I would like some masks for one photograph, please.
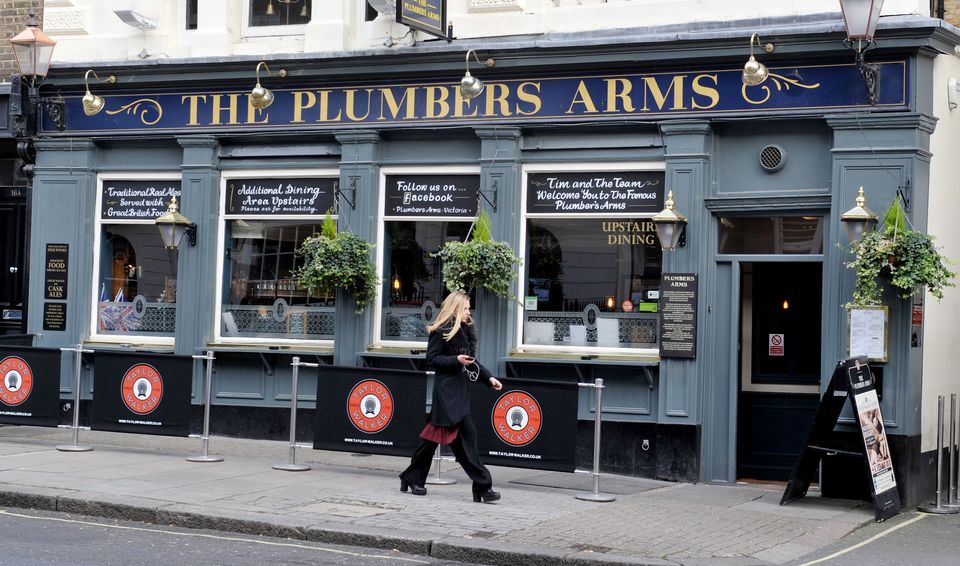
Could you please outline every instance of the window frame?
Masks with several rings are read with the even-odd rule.
[[[98,283],[101,257],[102,237],[104,222],[102,218],[102,193],[105,181],[181,181],[181,196],[183,189],[182,173],[166,171],[139,171],[137,172],[120,172],[98,173],[96,181],[97,188],[94,217],[95,223],[93,242],[93,268],[91,272],[92,285],[90,297],[91,303],[88,338],[91,342],[115,344],[127,344],[174,347],[178,328],[174,327],[174,337],[133,334],[118,335],[114,334],[101,334],[97,332],[99,294]],[[119,219],[106,224],[137,225],[148,224],[148,221]],[[177,274],[177,286],[179,290],[180,271],[178,267]],[[158,230],[157,237],[161,238]],[[181,210],[184,215],[190,216]]]
[[[624,218],[651,219],[656,214],[602,213],[574,213],[556,214],[527,212],[528,177],[530,173],[581,173],[623,171],[664,171],[666,180],[666,161],[640,161],[549,163],[526,163],[521,166],[521,182],[519,251],[522,262],[515,286],[516,297],[525,296],[525,275],[528,264],[527,257],[527,219],[546,218],[592,219],[597,218]],[[525,311],[522,305],[516,309],[514,353],[560,354],[583,354],[585,350],[583,346],[572,346],[525,344],[523,335]],[[654,357],[659,359],[660,353],[659,348],[632,348],[597,346],[585,349],[588,354],[625,355],[648,358]]]
[[[384,262],[385,222],[390,221],[404,221],[421,222],[428,221],[451,222],[474,222],[476,217],[469,219],[462,217],[438,216],[391,216],[384,214],[386,187],[386,177],[390,175],[480,175],[480,189],[483,189],[482,171],[480,165],[456,165],[432,166],[396,166],[380,168],[378,180],[378,196],[376,250],[376,270],[382,280],[384,276]],[[382,282],[378,287],[372,325],[368,342],[373,348],[386,349],[426,349],[427,341],[398,340],[394,341],[382,339],[383,309],[383,300],[384,286]]]
[[[225,260],[225,227],[227,221],[251,217],[239,214],[225,214],[226,192],[227,182],[232,179],[241,178],[249,179],[260,178],[269,180],[286,178],[323,177],[340,179],[340,168],[298,168],[296,169],[235,169],[221,172],[219,186],[217,217],[217,247],[215,303],[214,316],[214,329],[211,345],[276,346],[295,346],[301,349],[315,349],[328,350],[333,348],[334,340],[224,336],[221,333]],[[322,224],[325,214],[319,215],[255,215],[256,220],[284,220],[299,221],[316,219],[318,224]],[[339,215],[331,214],[334,221],[338,221]],[[338,198],[335,193],[334,202]]]
[[[244,0],[241,15],[241,38],[262,38],[267,37],[304,36],[306,32],[307,23],[300,24],[265,26],[253,26],[249,25],[251,5],[252,0]],[[311,22],[313,21],[314,7],[311,3],[310,14]]]

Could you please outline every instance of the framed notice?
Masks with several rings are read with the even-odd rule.
[[[696,358],[698,286],[698,275],[694,273],[662,273],[659,298],[660,324],[660,356],[676,358]]]
[[[65,243],[46,243],[45,270],[45,280],[44,284],[45,288],[44,299],[67,300],[67,280],[69,249],[69,245]]]
[[[851,309],[848,312],[848,345],[847,357],[866,356],[870,361],[883,362],[888,362],[888,340],[889,314],[888,307],[878,305]]]

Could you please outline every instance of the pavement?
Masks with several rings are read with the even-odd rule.
[[[820,498],[814,488],[806,497],[785,507],[778,505],[784,485],[741,484],[727,485],[676,483],[604,474],[600,475],[600,492],[616,498],[611,502],[583,501],[574,496],[593,493],[593,476],[514,468],[490,467],[501,501],[483,505],[472,502],[469,481],[454,461],[442,462],[441,478],[457,480],[454,485],[429,485],[425,498],[399,492],[398,472],[408,464],[406,458],[296,449],[296,462],[312,468],[297,473],[273,469],[272,465],[290,462],[289,443],[211,436],[208,453],[225,457],[221,463],[195,463],[184,458],[201,454],[202,440],[79,430],[79,443],[95,448],[87,452],[57,451],[56,446],[74,442],[71,429],[0,426],[0,506],[40,509],[168,525],[388,549],[447,560],[480,564],[571,565],[741,566],[793,563],[873,521],[873,508],[866,502]]]

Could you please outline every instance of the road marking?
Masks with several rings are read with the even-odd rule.
[[[921,514],[898,525],[889,528],[861,542],[850,547],[819,559],[805,563],[799,566],[809,566],[823,562],[837,557],[857,549],[868,544],[901,528],[907,526],[924,518],[929,515]]]
[[[139,531],[189,537],[204,538],[218,540],[241,542],[271,546],[294,548],[320,551],[363,558],[370,558],[383,559],[424,564],[429,564],[430,562],[416,559],[373,554],[367,554],[316,546],[310,546],[292,543],[284,543],[253,539],[197,533],[165,531],[165,530],[117,525],[112,525],[87,521],[49,517],[35,516],[10,512],[5,510],[0,510],[0,515],[4,515],[29,519],[71,523],[124,530]]]

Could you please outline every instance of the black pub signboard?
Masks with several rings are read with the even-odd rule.
[[[48,299],[67,300],[67,286],[68,254],[69,246],[65,243],[46,243],[45,268],[45,291],[44,298]]]
[[[384,215],[398,217],[456,217],[471,218],[477,215],[478,198],[480,186],[480,176],[467,174],[452,175],[432,174],[423,175],[386,175]]]
[[[166,212],[169,203],[173,197],[177,197],[179,202],[181,194],[181,180],[104,180],[101,196],[101,220],[153,220]]]
[[[665,173],[661,171],[618,171],[614,172],[598,172],[530,173],[527,178],[527,213],[557,214],[608,213],[625,214],[654,214],[663,210]]]
[[[660,318],[660,357],[696,358],[698,284],[698,275],[694,273],[662,273],[659,304]]]
[[[447,0],[396,0],[396,22],[441,38],[447,38],[446,21],[446,8]]]
[[[334,208],[335,194],[339,185],[339,177],[305,177],[303,178],[269,178],[231,179],[227,181],[224,211],[225,215],[255,216],[272,215],[321,215]]]

